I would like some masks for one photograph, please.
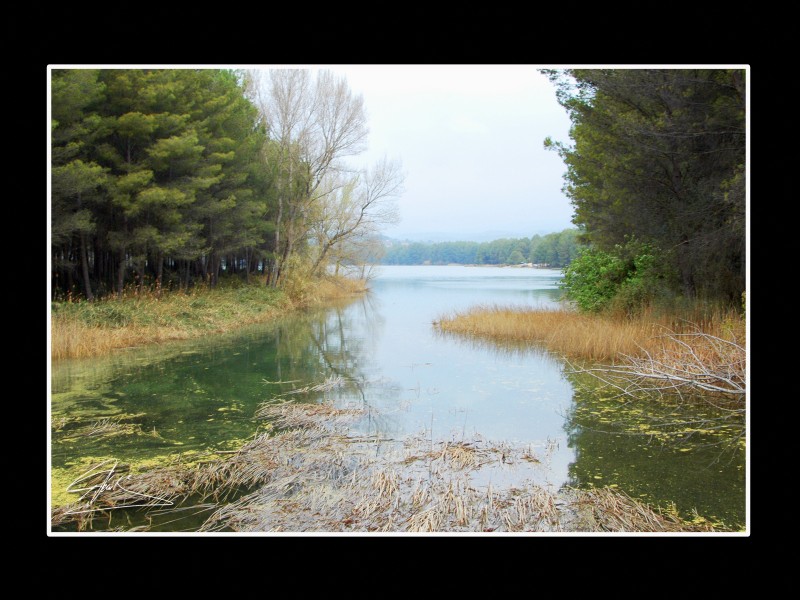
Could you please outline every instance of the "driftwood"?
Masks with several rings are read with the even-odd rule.
[[[672,333],[662,336],[666,342],[657,356],[643,349],[643,356],[623,355],[619,364],[572,370],[577,373],[589,373],[627,396],[675,394],[682,397],[686,394],[700,394],[731,399],[743,399],[747,393],[746,384],[747,357],[745,348],[738,343],[700,332],[687,333]]]

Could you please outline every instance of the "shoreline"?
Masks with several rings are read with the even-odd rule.
[[[376,265],[377,268],[384,267],[451,267],[449,266],[462,267],[491,268],[526,268],[552,270],[562,270],[562,267],[553,267],[542,264],[527,263],[513,264],[488,264],[466,263],[424,263],[422,264],[382,264]]]
[[[197,287],[187,292],[170,291],[157,295],[151,291],[89,302],[52,302],[49,317],[49,352],[51,361],[75,358],[91,358],[126,349],[197,338],[205,335],[229,332],[244,326],[267,322],[290,315],[295,312],[357,297],[367,292],[367,280],[328,276],[318,280],[297,282],[280,289],[268,288],[262,284],[246,284],[224,285],[214,288]]]

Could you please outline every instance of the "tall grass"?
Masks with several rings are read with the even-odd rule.
[[[734,339],[744,344],[744,324],[740,316],[734,311],[700,309],[669,313],[650,310],[636,317],[608,315],[586,315],[567,309],[533,309],[521,307],[479,306],[461,312],[441,317],[435,324],[440,331],[495,340],[539,344],[556,353],[567,357],[600,361],[612,361],[623,355],[638,356],[663,350],[665,344],[671,343],[665,334],[699,331],[726,339]]]
[[[121,348],[193,338],[206,334],[231,330],[244,325],[267,321],[295,310],[350,297],[366,290],[364,282],[327,277],[314,281],[294,282],[289,289],[269,289],[263,283],[246,285],[226,284],[213,288],[199,286],[188,292],[127,291],[120,299],[116,297],[89,302],[52,302],[51,307],[51,359],[77,358],[102,355]]]

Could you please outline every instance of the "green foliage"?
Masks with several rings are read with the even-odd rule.
[[[52,71],[52,253],[54,295],[74,293],[81,287],[89,298],[93,288],[121,293],[128,283],[149,284],[195,280],[216,282],[224,261],[250,269],[268,250],[265,244],[270,208],[269,181],[261,156],[266,139],[256,107],[246,98],[238,74],[224,70],[170,69],[72,69]]]
[[[588,248],[581,251],[578,257],[566,268],[563,279],[560,285],[568,299],[574,301],[581,310],[592,312],[597,312],[608,306],[627,277],[627,271],[622,260],[615,256],[595,248]]]
[[[557,151],[567,166],[565,191],[571,199],[575,210],[573,222],[583,228],[586,240],[599,249],[613,255],[629,235],[666,250],[660,258],[666,269],[676,274],[662,290],[689,298],[700,297],[736,303],[745,286],[745,176],[746,124],[745,71],[733,69],[574,69],[546,71],[557,87],[557,97],[572,118],[571,146],[545,139],[545,147]],[[647,290],[632,285],[628,291],[632,303]]]
[[[456,241],[456,242],[391,244],[382,259],[382,264],[465,264],[510,265],[524,263],[532,263],[557,268],[565,267],[578,255],[578,229],[566,229],[560,232],[551,233],[544,236],[536,235],[531,238],[506,238],[485,242]]]
[[[620,286],[610,304],[611,310],[630,315],[636,314],[653,300],[659,287],[659,278],[657,274],[655,256],[646,248],[642,248],[643,253],[635,256],[628,262],[629,268],[625,279]]]
[[[83,296],[90,300],[114,292],[120,297],[131,284],[141,291],[175,285],[186,289],[200,282],[215,286],[224,275],[266,275],[268,284],[275,287],[298,263],[291,258],[308,250],[314,227],[323,232],[343,209],[328,189],[343,157],[359,153],[368,130],[362,97],[351,94],[345,81],[321,71],[312,85],[309,70],[272,70],[259,89],[257,74],[221,69],[56,69],[51,72],[52,237],[52,285],[54,298]],[[392,215],[377,209],[380,193],[394,193],[377,179],[368,204],[333,237],[325,252],[349,236],[356,238]],[[330,210],[322,210],[323,200],[330,200]]]
[[[564,278],[560,284],[567,298],[575,302],[579,309],[589,312],[600,312],[606,310],[622,311],[627,314],[634,314],[649,303],[656,295],[662,278],[659,272],[656,251],[648,245],[629,239],[626,244],[616,246],[613,252],[607,252],[594,247],[583,248],[578,256],[565,270]]]

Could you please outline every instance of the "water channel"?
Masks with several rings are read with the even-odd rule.
[[[215,337],[151,348],[132,349],[99,359],[58,361],[51,366],[51,504],[58,505],[76,499],[66,488],[89,465],[108,458],[136,465],[159,464],[236,449],[266,426],[252,417],[260,404],[294,389],[339,377],[347,384],[296,401],[319,401],[322,396],[342,406],[368,407],[367,415],[356,428],[390,440],[418,434],[438,440],[485,439],[526,446],[547,454],[547,464],[524,476],[549,487],[611,485],[652,504],[723,521],[730,528],[745,526],[745,452],[742,444],[731,447],[700,435],[676,445],[615,424],[608,410],[608,399],[570,371],[569,364],[541,349],[504,347],[438,334],[432,323],[443,315],[477,305],[552,307],[558,304],[560,271],[543,269],[452,266],[380,266],[368,295],[352,302]],[[88,436],[85,430],[106,423],[115,424],[119,434]]]

